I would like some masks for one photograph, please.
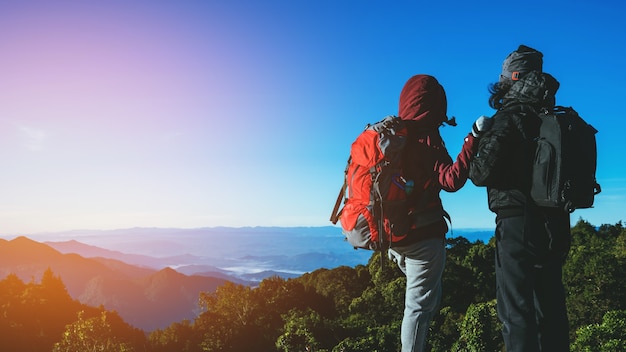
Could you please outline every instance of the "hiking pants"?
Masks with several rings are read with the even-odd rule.
[[[406,276],[407,280],[405,299],[405,307],[401,329],[402,352],[423,352],[430,322],[437,311],[441,300],[441,280],[446,258],[444,239],[429,239],[405,246],[393,248],[389,250],[390,257],[395,261]]]
[[[524,215],[498,219],[496,227],[496,260],[497,308],[499,319],[503,324],[502,333],[507,352],[556,352],[569,351],[568,321],[565,300],[565,292],[562,282],[562,266],[570,244],[569,214],[558,210],[551,215],[546,216],[535,209],[525,211]]]

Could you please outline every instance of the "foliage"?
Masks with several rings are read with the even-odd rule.
[[[438,315],[436,315],[430,325],[427,342],[431,349],[431,352],[448,352],[452,350],[453,346],[460,337],[459,328],[465,314],[456,312],[450,306],[446,306],[441,309]]]
[[[626,311],[622,310],[620,311],[609,311],[603,317],[601,324],[592,324],[582,327],[577,330],[577,337],[571,348],[572,352],[603,352],[626,351]]]
[[[470,305],[460,325],[460,338],[453,346],[452,351],[457,352],[469,351],[482,352],[490,352],[503,350],[504,346],[501,334],[500,335],[501,325],[497,318],[496,305],[496,299],[485,303],[479,303]]]
[[[0,282],[0,344],[3,350],[8,350],[14,352],[26,351],[31,352],[50,352],[61,339],[68,343],[75,335],[69,334],[67,329],[74,324],[79,312],[82,318],[88,320],[106,312],[102,309],[86,306],[72,299],[69,295],[61,279],[49,269],[44,272],[40,283],[31,282],[26,284],[15,275],[10,275]],[[111,329],[109,335],[118,339],[126,339],[132,347],[143,346],[145,338],[142,332],[123,323],[117,314],[108,315]],[[71,348],[71,351],[83,350]],[[62,342],[58,348],[64,347]],[[69,349],[58,349],[62,351]]]
[[[315,336],[315,331],[319,329],[322,324],[322,317],[316,312],[310,309],[304,311],[292,310],[283,316],[285,321],[284,329],[284,333],[277,339],[276,346],[279,350],[287,352],[292,351],[318,350],[320,344]]]
[[[228,351],[271,350],[275,349],[277,340],[283,332],[284,326],[283,316],[291,310],[303,310],[310,309],[322,315],[331,314],[335,311],[331,298],[326,297],[307,287],[302,283],[296,280],[285,280],[278,277],[273,277],[262,281],[258,287],[253,288],[228,282],[211,293],[206,292],[200,294],[200,304],[203,311],[192,324],[193,336],[188,345],[203,351]],[[160,349],[164,346],[152,346]]]
[[[442,306],[449,306],[454,312],[464,313],[471,303],[489,301],[495,297],[495,272],[494,265],[495,243],[485,244],[480,241],[473,243],[462,237],[447,238],[447,259],[442,280],[443,289]]]
[[[102,311],[100,317],[95,317],[84,320],[84,312],[79,312],[77,321],[67,326],[66,330],[61,341],[55,344],[53,352],[67,352],[82,351],[105,352],[134,352],[135,350],[130,343],[120,341],[113,333],[111,323],[107,320],[108,316],[106,311]]]
[[[344,339],[331,350],[334,352],[356,352],[367,351],[376,352],[399,351],[399,341],[400,321],[396,320],[388,325],[366,327],[361,334]]]
[[[617,245],[626,239],[626,230],[622,228],[621,223],[614,226],[604,225],[597,230],[587,222],[580,220],[572,229],[572,247],[564,267],[564,284],[568,291],[567,302],[570,324],[572,335],[578,327],[594,323],[600,323],[604,314],[610,310],[626,310],[626,290],[623,277],[626,272],[626,264],[624,248]]]
[[[196,351],[198,343],[195,340],[195,332],[189,320],[184,320],[181,322],[172,324],[168,327],[162,330],[156,330],[149,335],[149,343],[152,352],[168,352],[172,351],[185,352]]]

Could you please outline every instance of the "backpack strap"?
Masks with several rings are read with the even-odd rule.
[[[345,193],[347,186],[347,175],[349,166],[351,162],[351,155],[348,159],[346,167],[344,173],[344,181],[342,186],[340,190],[334,207],[330,217],[330,220],[333,225],[337,223],[341,214],[340,207],[345,198]]]

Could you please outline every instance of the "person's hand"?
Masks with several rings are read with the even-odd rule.
[[[472,127],[472,131],[471,132],[474,137],[479,137],[486,131],[490,129],[493,123],[493,119],[485,116],[483,115],[478,118],[474,123]]]

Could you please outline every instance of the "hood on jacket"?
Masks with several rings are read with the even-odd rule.
[[[434,77],[429,75],[420,74],[412,77],[406,82],[400,94],[399,105],[399,112],[398,116],[403,120],[414,121],[420,121],[419,125],[423,127],[438,127],[444,122],[448,121],[447,114],[447,101],[444,89]]]
[[[519,103],[528,104],[537,107],[551,107],[555,106],[555,96],[560,84],[554,77],[549,74],[536,71],[532,71],[525,75],[519,80],[514,83],[503,98],[503,107]]]

